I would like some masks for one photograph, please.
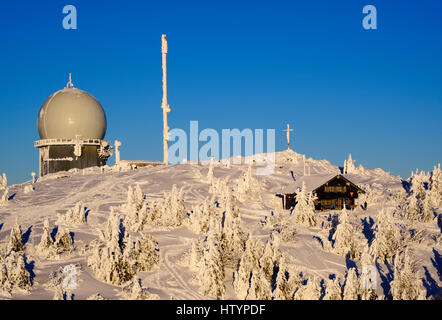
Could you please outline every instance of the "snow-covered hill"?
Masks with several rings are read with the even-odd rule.
[[[134,170],[119,171],[114,168],[75,170],[49,175],[38,180],[31,190],[23,185],[9,186],[6,203],[0,205],[0,242],[2,246],[0,264],[5,266],[9,252],[7,246],[16,221],[21,225],[26,270],[30,273],[32,287],[24,291],[12,289],[9,297],[5,286],[3,292],[5,298],[22,299],[51,299],[55,296],[63,296],[67,292],[60,292],[60,284],[67,276],[67,272],[73,268],[75,284],[71,292],[75,299],[85,299],[98,293],[106,299],[134,298],[138,297],[168,299],[207,299],[215,297],[201,290],[201,272],[191,265],[196,246],[204,246],[211,256],[202,258],[206,266],[212,262],[214,250],[207,241],[222,240],[215,235],[198,234],[193,226],[196,208],[212,198],[220,208],[227,207],[221,199],[233,198],[239,211],[241,229],[246,237],[249,233],[248,243],[261,241],[266,250],[271,250],[278,268],[282,268],[281,255],[287,263],[292,275],[300,276],[300,284],[293,284],[291,296],[309,298],[315,297],[314,291],[319,289],[319,296],[324,297],[336,283],[329,279],[338,279],[342,289],[349,269],[354,268],[360,278],[363,272],[361,261],[365,245],[373,244],[375,236],[379,234],[379,213],[382,209],[399,232],[400,246],[409,248],[405,256],[416,262],[412,274],[418,274],[426,297],[430,298],[438,294],[442,285],[441,207],[434,206],[434,217],[428,221],[412,220],[399,214],[407,201],[406,182],[379,169],[362,169],[351,175],[351,181],[369,191],[367,197],[368,207],[366,211],[360,207],[347,213],[349,219],[337,225],[349,224],[358,255],[346,257],[333,247],[333,234],[338,232],[332,216],[340,217],[340,211],[316,213],[317,225],[311,226],[295,223],[289,212],[278,208],[279,202],[275,195],[304,175],[306,180],[339,173],[341,169],[324,160],[305,159],[291,150],[275,153],[276,165],[273,175],[254,175],[256,165],[252,164],[252,179],[248,180],[249,164],[227,166],[221,163],[211,165],[187,164],[138,168]],[[137,239],[149,235],[157,242],[158,262],[151,265],[149,271],[136,271],[133,279],[141,279],[141,288],[132,289],[135,284],[114,284],[100,277],[88,260],[95,253],[103,257],[96,247],[112,241],[108,236],[109,217],[114,213],[123,220],[124,239]],[[139,199],[142,209],[133,209],[139,218],[143,209],[149,217],[156,207],[161,213],[162,200],[170,195],[173,185],[182,190],[185,209],[181,221],[170,223],[143,220],[138,231],[128,225],[129,204],[128,189],[136,190],[137,184],[147,199]],[[276,291],[274,286],[284,281],[280,275],[278,281],[276,272],[270,276],[269,286],[261,296],[247,288],[239,289],[239,283],[233,285],[234,273],[240,276],[237,265],[244,264],[240,256],[224,265],[222,281],[225,287],[223,299],[236,299],[249,292],[249,297],[262,298]],[[379,259],[373,264],[376,269],[376,289],[378,298],[392,298],[391,282],[407,264],[398,253],[396,261]],[[73,239],[73,248],[65,249],[60,239],[56,251],[51,257],[39,254],[37,249],[45,230],[44,222],[48,219],[52,241],[57,240],[57,234],[67,228]],[[74,224],[60,218],[72,209],[71,213],[87,216],[87,223]],[[223,191],[223,180],[230,189],[228,198]],[[7,281],[0,274],[0,286]],[[81,202],[79,212],[75,213],[75,206]],[[281,229],[294,231],[283,235]],[[172,206],[180,199],[172,197]],[[216,227],[210,220],[212,234]],[[216,242],[217,252],[223,250]],[[267,271],[254,270],[251,274]],[[312,284],[317,281],[317,289]]]

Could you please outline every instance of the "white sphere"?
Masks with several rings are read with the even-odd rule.
[[[75,88],[65,88],[54,93],[46,99],[41,108],[38,116],[37,123],[39,134],[41,139],[73,139],[77,138],[84,139],[103,139],[106,132],[106,115],[100,103],[90,94],[82,90]]]

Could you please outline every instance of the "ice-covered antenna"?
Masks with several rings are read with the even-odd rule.
[[[73,85],[72,80],[71,73],[69,73],[69,81],[66,86],[66,88],[72,88],[74,87],[74,83]]]
[[[168,47],[165,33],[161,36],[162,42],[162,58],[163,80],[163,97],[161,107],[163,110],[163,161],[166,166],[168,163],[168,152],[169,130],[167,118],[169,116],[167,115],[171,110],[167,100],[167,59]]]

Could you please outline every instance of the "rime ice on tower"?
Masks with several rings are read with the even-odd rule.
[[[76,167],[80,169],[95,166],[105,166],[107,159],[112,155],[110,143],[103,140],[106,132],[106,115],[100,103],[90,94],[82,90],[75,88],[69,75],[69,81],[65,88],[54,93],[43,103],[38,116],[37,123],[39,133],[41,140],[35,141],[34,146],[39,149],[39,176],[60,171],[66,171]]]

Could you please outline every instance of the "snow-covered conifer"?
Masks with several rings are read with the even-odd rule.
[[[271,286],[263,270],[259,268],[256,268],[251,271],[250,287],[248,292],[247,299],[254,300],[271,300],[272,296]]]
[[[76,225],[85,224],[86,222],[86,212],[85,208],[82,203],[83,202],[78,202],[63,215],[58,214],[58,219],[57,223],[59,224]]]
[[[6,173],[3,173],[1,177],[0,178],[0,190],[4,190],[7,189],[8,183],[8,182],[7,178]]]
[[[31,276],[29,272],[26,268],[25,259],[24,254],[14,251],[10,251],[8,255],[4,258],[0,256],[0,293],[7,296],[11,296],[14,291],[18,290],[22,292],[27,292],[30,288],[32,284],[31,281]]]
[[[298,223],[308,227],[316,226],[317,222],[316,215],[313,208],[312,203],[315,201],[311,194],[307,194],[305,182],[303,180],[302,187],[298,191],[296,195],[296,204],[292,214],[293,219],[295,223]]]
[[[345,300],[358,300],[360,291],[359,288],[359,283],[358,276],[357,276],[355,268],[351,268],[347,271],[345,283],[344,285],[343,296],[344,301]]]
[[[296,292],[294,296],[295,301],[296,300],[319,300],[321,296],[321,288],[318,279],[315,275],[307,280],[307,284],[306,285],[302,285]]]
[[[9,189],[6,187],[3,193],[1,198],[0,199],[0,206],[6,205],[8,201],[8,195]]]
[[[18,222],[18,218],[16,218],[16,221],[14,227],[12,228],[7,246],[7,251],[11,251],[20,252],[24,250],[24,245],[22,240],[22,236],[23,234],[21,228],[21,227]]]
[[[377,221],[377,225],[374,232],[374,238],[370,247],[372,255],[377,258],[381,259],[381,261],[387,261],[391,262],[396,252],[400,246],[401,242],[401,236],[399,230],[396,226],[391,216],[385,209],[381,209],[378,214]]]
[[[202,259],[201,268],[198,277],[200,285],[200,290],[201,294],[217,298],[222,297],[225,293],[225,287],[224,282],[225,274],[221,251],[217,242],[217,238],[216,231],[211,228],[210,227]]]
[[[421,298],[425,296],[425,293],[420,275],[416,267],[415,262],[411,261],[411,257],[408,247],[406,250],[398,253],[395,257],[394,264],[394,278],[390,284],[390,291],[392,296],[394,300],[416,300]]]
[[[325,292],[325,296],[324,294],[323,300],[342,300],[342,287],[337,278],[333,278],[335,279],[328,279],[326,282],[325,287],[326,285]]]
[[[70,231],[66,228],[60,227],[57,232],[54,245],[57,250],[58,253],[69,252],[70,252],[75,249],[74,248],[73,240]]]
[[[356,258],[359,254],[358,250],[355,243],[353,236],[354,232],[353,227],[349,221],[348,211],[346,210],[344,206],[339,216],[339,223],[333,236],[332,240],[334,241],[333,248],[334,252],[340,255],[345,256],[350,252],[350,258]]]
[[[375,285],[377,280],[376,279],[375,263],[373,258],[370,252],[369,247],[370,246],[366,245],[362,253],[361,257],[361,261],[362,271],[359,279],[360,281],[359,285],[360,291],[360,295],[362,300],[375,300],[377,297],[376,287]]]

